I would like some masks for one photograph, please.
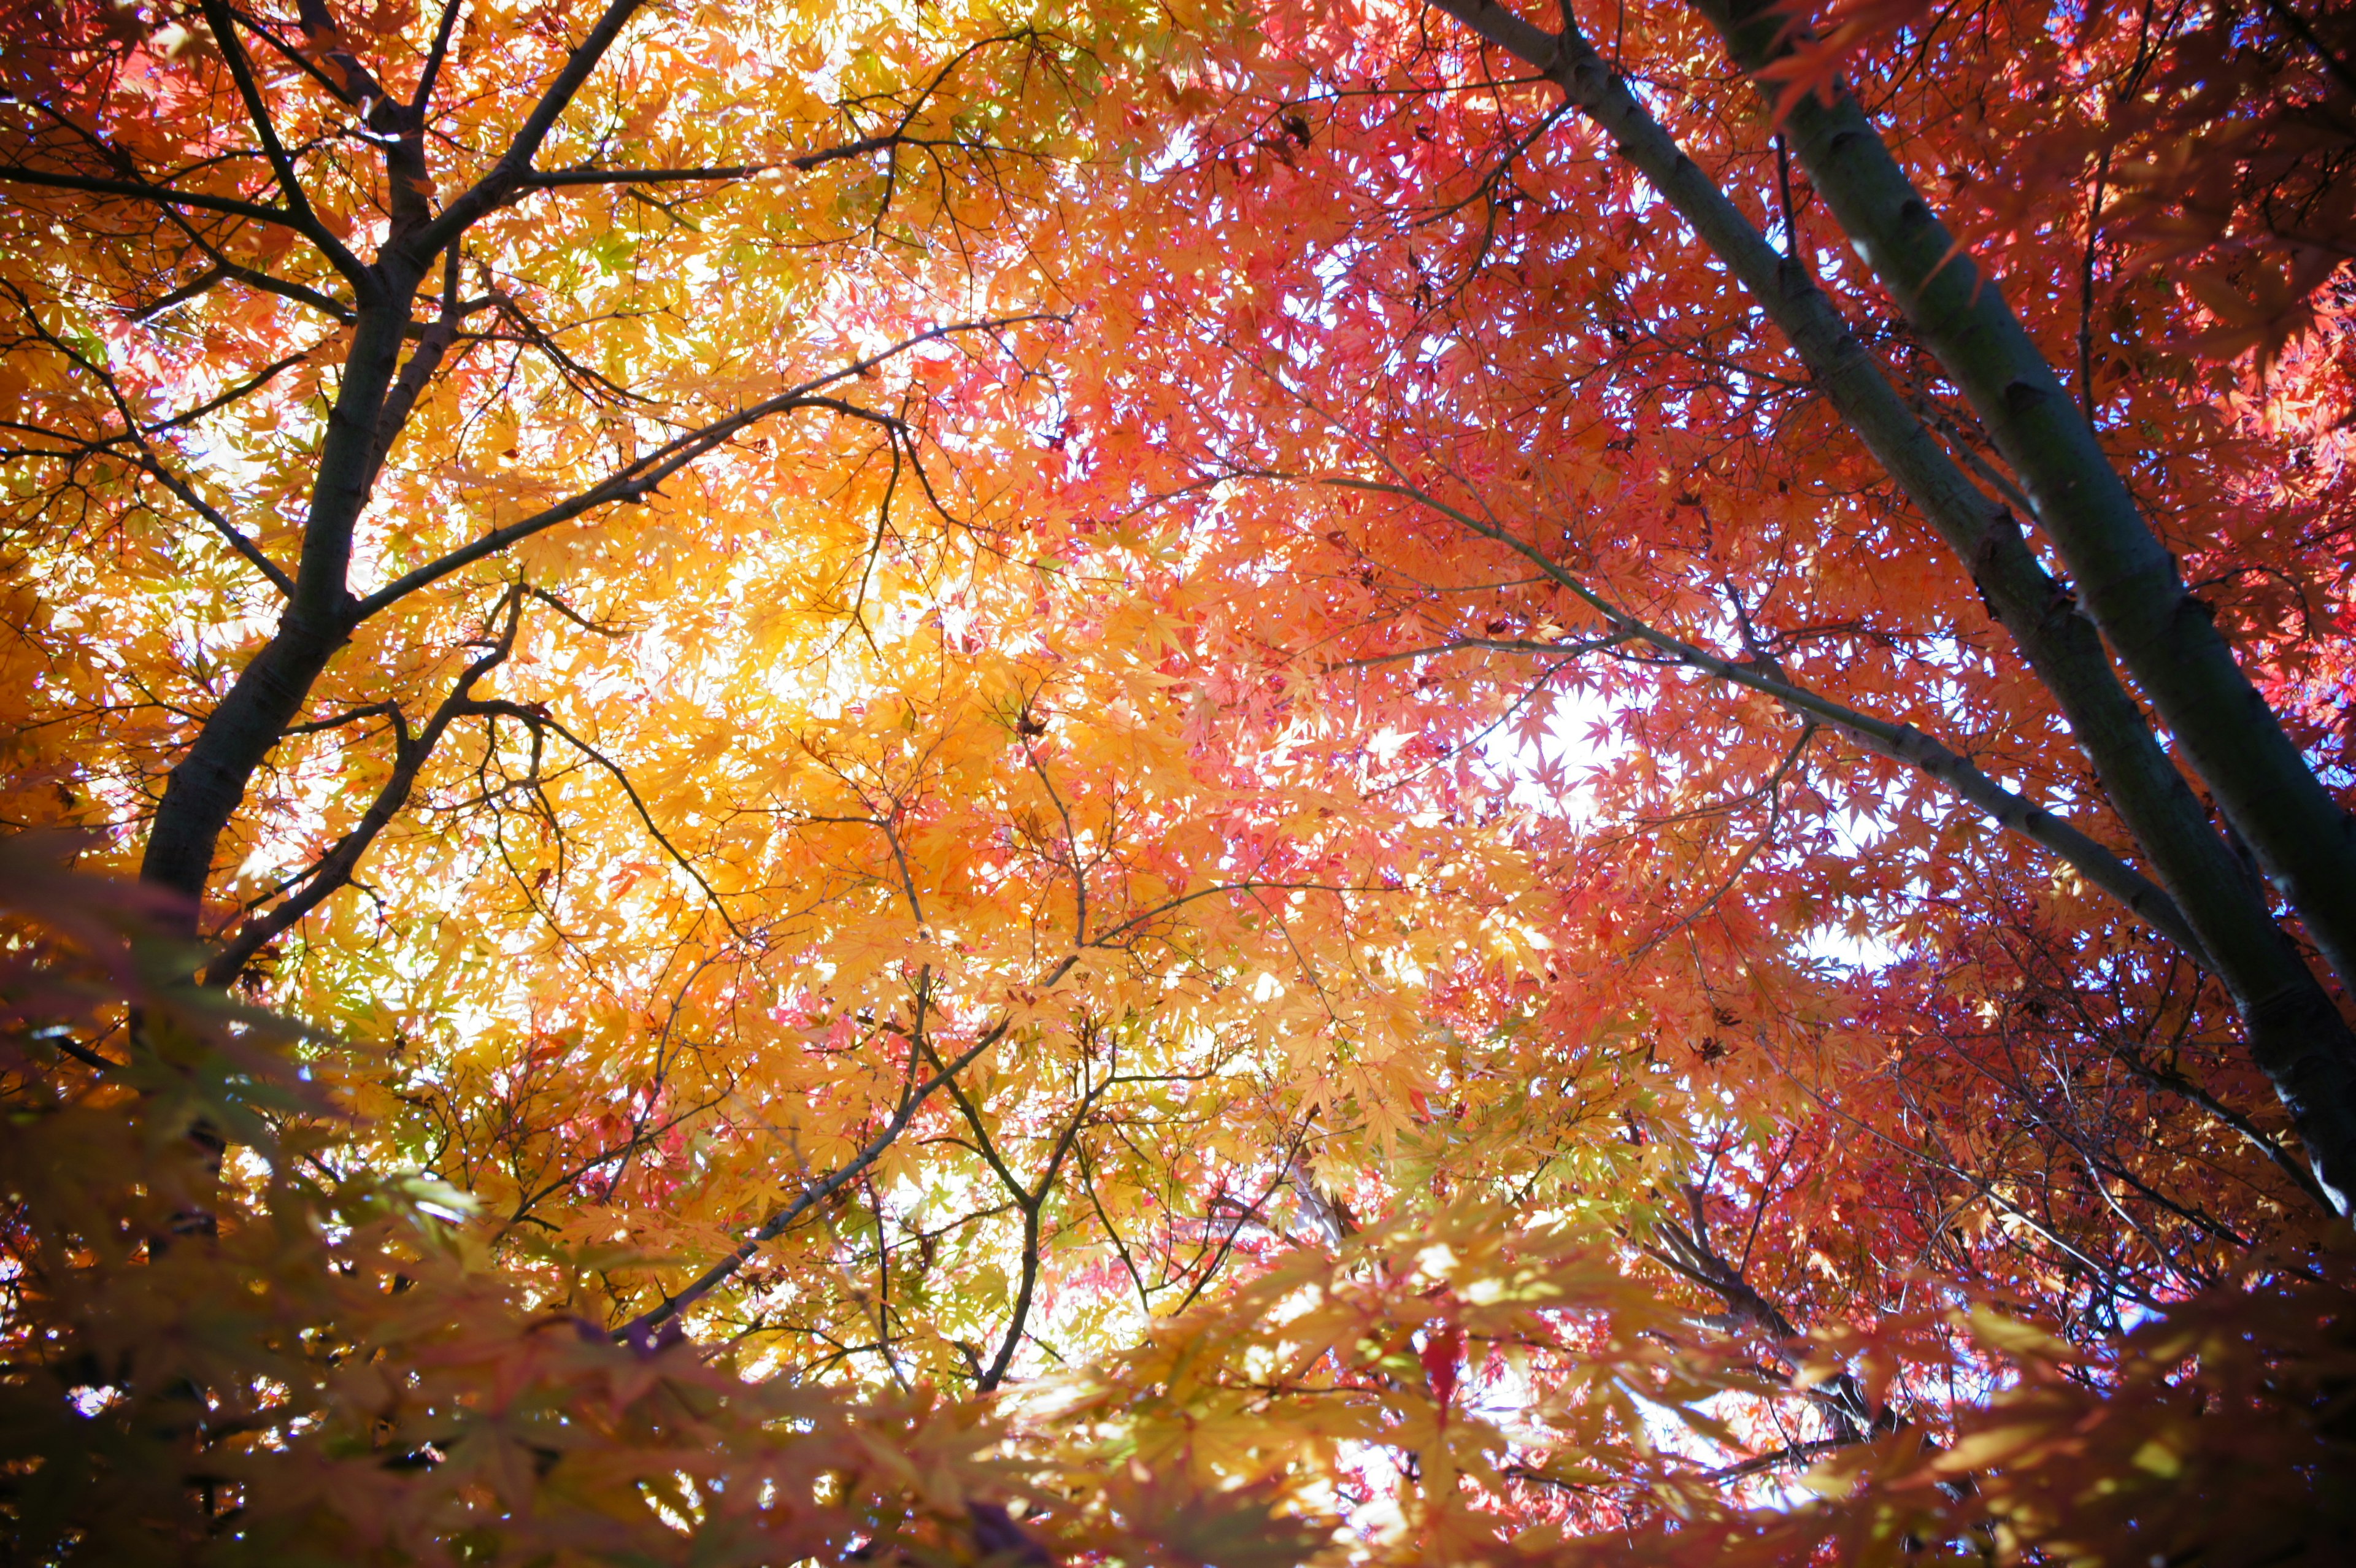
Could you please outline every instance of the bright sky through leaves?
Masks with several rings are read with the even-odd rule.
[[[2353,1531],[2347,1212],[2356,1184],[2356,829],[2353,826],[2356,25],[2310,0],[2159,7],[1901,0],[1307,4],[37,0],[0,40],[0,1534],[27,1563],[2327,1563]]]

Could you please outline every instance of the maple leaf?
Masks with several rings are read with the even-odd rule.
[[[3,807],[138,885],[22,870],[0,965],[7,1344],[24,1497],[3,1528],[27,1561],[265,1552],[538,1561],[1563,1561],[1770,1563],[1965,1539],[2055,1558],[2286,1561],[2345,1536],[2343,1387],[2349,938],[2350,391],[2345,28],[2287,12],[1991,6],[1956,28],[1912,2],[1632,6],[1607,39],[1505,9],[923,8],[268,5],[182,19],[71,0],[0,54]]]
[[[1811,95],[1829,107],[1839,89],[1841,72],[1854,57],[1889,35],[1914,25],[1932,9],[1927,0],[1837,0],[1819,12],[1806,0],[1780,0],[1768,10],[1785,18],[1776,40],[1781,52],[1754,73],[1759,80],[1778,87],[1772,112],[1773,123],[1782,126],[1794,105]]]

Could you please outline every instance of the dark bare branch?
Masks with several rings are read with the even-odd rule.
[[[418,264],[446,248],[482,218],[508,199],[530,175],[532,162],[558,121],[645,0],[608,0],[607,5],[531,111],[491,170],[452,202],[440,216],[404,239]]]
[[[290,223],[358,287],[365,283],[365,265],[324,225],[311,207],[291,157],[281,142],[244,48],[237,37],[235,20],[224,0],[202,0],[202,8],[254,130],[275,175]]]
[[[536,190],[596,186],[736,181],[781,166],[771,163],[702,168],[601,169],[589,167],[532,173],[519,182],[519,189]]]
[[[412,119],[422,121],[437,84],[440,71],[447,57],[462,0],[444,0],[442,14],[415,91],[408,107]]]
[[[1033,314],[932,328],[688,432],[629,464],[590,488],[535,514],[492,530],[465,546],[402,576],[350,606],[348,623],[355,625],[392,603],[456,571],[503,550],[516,542],[607,506],[641,500],[674,475],[726,443],[744,430],[780,412],[818,408],[896,431],[904,428],[897,418],[825,393],[825,389],[856,378],[919,346],[969,332],[993,330],[1033,321],[1065,319],[1059,315]]]
[[[409,799],[420,773],[453,722],[484,707],[472,699],[473,688],[512,654],[527,590],[511,587],[491,613],[498,633],[487,650],[468,663],[450,692],[422,729],[412,736],[395,704],[371,705],[298,730],[341,726],[374,710],[391,713],[396,727],[395,766],[359,819],[303,878],[300,889],[272,910],[246,921],[205,969],[205,982],[218,987],[234,981],[267,946],[351,880],[366,853]]]
[[[1998,784],[1961,755],[1922,731],[1840,704],[1748,662],[1728,659],[1653,627],[1598,593],[1558,561],[1493,520],[1451,505],[1412,485],[1341,477],[1323,481],[1337,487],[1393,495],[1436,509],[1467,528],[1511,548],[1583,602],[1618,635],[1641,641],[1676,663],[1765,695],[1806,720],[1821,722],[1874,752],[1924,773],[1994,818],[2000,826],[2042,846],[2104,891],[2205,968],[2212,966],[2202,945],[2169,894],[2112,851],[2062,818]],[[1536,655],[1558,655],[1565,645],[1545,643],[1513,644],[1506,639],[1465,639],[1484,645]],[[1598,639],[1567,645],[1581,651]]]
[[[736,924],[724,901],[691,861],[663,831],[621,765],[545,711],[501,699],[467,701],[464,709],[469,714],[512,720],[534,730],[555,734],[612,777],[623,791],[646,828],[670,859],[696,882],[732,934],[743,941],[747,934]]]
[[[204,193],[182,191],[131,179],[103,178],[17,165],[0,165],[0,180],[91,194],[113,196],[163,206],[205,210],[243,217],[303,232],[303,224],[290,211],[265,204]]]

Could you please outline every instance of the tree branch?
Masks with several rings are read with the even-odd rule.
[[[657,824],[645,802],[621,766],[546,712],[502,699],[468,701],[464,711],[473,715],[512,720],[534,730],[553,732],[609,774],[620,786],[648,831],[671,859],[694,880],[734,936],[743,941],[747,934],[738,926],[717,891]]]
[[[909,1089],[883,1130],[844,1165],[822,1179],[807,1184],[798,1194],[744,1236],[736,1247],[680,1292],[633,1319],[615,1333],[615,1339],[644,1349],[653,1346],[655,1331],[695,1305],[743,1267],[763,1244],[781,1234],[806,1212],[856,1179],[897,1141],[924,1104],[951,1078],[997,1043],[1012,1026],[1012,1018],[1001,1018],[967,1050],[941,1066],[933,1077]],[[1052,987],[1076,961],[1076,955],[1059,964],[1043,984]]]
[[[352,626],[443,577],[502,550],[519,540],[605,506],[640,500],[664,482],[748,427],[776,413],[816,407],[896,430],[901,424],[895,418],[823,393],[823,389],[857,377],[920,345],[967,332],[988,330],[1061,316],[1033,314],[935,327],[684,434],[633,462],[585,491],[516,522],[496,528],[465,546],[400,577],[351,605],[347,619]]]
[[[517,184],[520,191],[622,184],[654,184],[741,180],[781,165],[771,163],[702,168],[601,169],[590,167],[530,173]]]
[[[1561,35],[1548,34],[1490,0],[1434,0],[1477,35],[1541,69],[1596,124],[1740,281],[1789,339],[1830,401],[1963,561],[2037,675],[2057,700],[2115,806],[2211,955],[2248,1028],[2252,1052],[2292,1112],[2325,1185],[2345,1200],[2356,1197],[2356,1036],[2249,880],[2114,670],[2099,633],[2037,560],[2010,514],[1981,495],[1906,406],[1808,272],[1777,251],[1681,148],[1566,15]],[[1937,254],[1922,258],[1919,219],[1939,227],[1910,188],[1869,219],[1897,225],[1914,260],[1941,289],[1974,299],[1970,267],[1950,268],[1943,229]],[[1856,155],[1888,160],[1888,152],[1848,99],[1856,133],[1839,139]],[[1804,97],[1789,124],[1820,195],[1826,187],[1800,117],[1815,101]],[[1884,240],[1836,209],[1846,229],[1872,247]],[[1772,34],[1781,21],[1744,0],[1747,13]],[[2114,562],[2079,561],[2114,578],[2105,594],[2120,587]],[[2356,874],[2338,894],[2356,906]],[[2026,475],[2023,453],[2008,448],[2007,460]],[[1990,289],[1987,309],[2004,309]]]
[[[308,235],[295,217],[284,209],[255,202],[194,192],[186,192],[134,180],[99,178],[16,165],[0,165],[0,180],[146,201],[164,206],[187,208],[244,217]]]
[[[2213,974],[2214,963],[2171,897],[2107,848],[2047,809],[1995,782],[1965,758],[1919,730],[1849,708],[1751,664],[1726,659],[1654,627],[1599,594],[1552,558],[1488,518],[1475,516],[1408,484],[1337,477],[1321,481],[1332,486],[1396,496],[1428,507],[1474,532],[1509,547],[1579,598],[1611,626],[1616,635],[1567,645],[1576,652],[1632,639],[1640,640],[1682,665],[1770,697],[1796,715],[1832,728],[1874,752],[1918,769],[2011,830],[2051,852]],[[1539,656],[1558,655],[1566,645],[1465,638],[1464,644]],[[1430,652],[1461,645],[1451,641]]]
[[[237,37],[235,20],[223,0],[202,0],[202,10],[275,176],[289,215],[289,224],[317,248],[346,278],[359,282],[366,268],[321,222],[311,207],[288,153],[280,141],[267,106],[252,73],[250,59]]]
[[[442,14],[414,93],[408,105],[412,117],[422,121],[437,83],[440,71],[446,59],[462,0],[444,0]]]
[[[248,538],[158,456],[109,368],[98,363],[59,337],[42,323],[30,300],[12,283],[0,281],[0,289],[15,300],[34,336],[91,377],[107,394],[124,427],[122,435],[95,439],[58,435],[52,438],[72,442],[85,452],[111,452],[165,485],[284,594],[292,598],[293,581]],[[264,371],[243,389],[234,389],[197,411],[147,428],[161,430],[208,411],[274,375],[302,355]],[[126,453],[114,452],[124,442],[134,450]]]
[[[396,731],[395,766],[360,818],[305,876],[301,889],[268,912],[247,920],[206,968],[204,982],[223,987],[240,977],[259,953],[351,880],[364,854],[408,801],[419,774],[452,723],[484,706],[472,700],[471,692],[483,677],[510,656],[519,630],[525,591],[519,584],[508,590],[493,611],[493,620],[504,623],[489,650],[469,663],[424,727],[412,737],[396,705],[372,705],[372,710],[390,712]],[[366,709],[337,716],[334,724],[348,722]]]
[[[531,111],[491,170],[436,217],[403,240],[418,264],[438,253],[509,197],[530,174],[532,162],[560,117],[645,0],[608,0],[607,5]]]

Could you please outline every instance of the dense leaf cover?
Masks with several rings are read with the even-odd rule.
[[[2301,6],[1870,3],[1098,5],[35,0],[0,40],[0,1550],[9,1563],[2325,1563],[2355,1537],[2356,848],[2356,23]]]

